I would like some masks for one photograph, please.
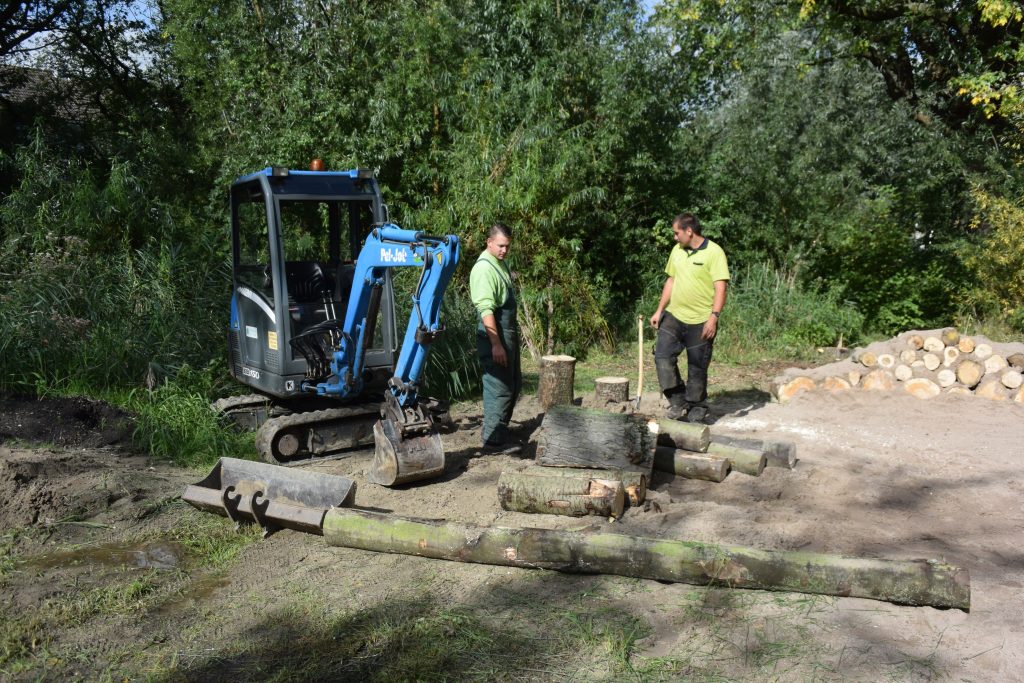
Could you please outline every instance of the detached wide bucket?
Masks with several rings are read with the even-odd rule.
[[[287,528],[303,532],[322,535],[322,523],[327,510],[333,507],[351,506],[354,502],[356,483],[344,477],[232,458],[221,458],[209,475],[201,481],[186,488],[182,497],[196,508],[228,517],[237,523],[256,522],[263,528],[264,536],[279,528]]]
[[[375,455],[371,466],[367,473],[367,478],[372,483],[389,486],[433,478],[442,474],[445,468],[445,457],[439,433],[431,432],[426,434],[401,438],[390,421],[378,419],[373,428],[375,443]]]

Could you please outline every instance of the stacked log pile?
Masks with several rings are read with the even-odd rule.
[[[802,392],[813,391],[839,393],[853,390],[886,392],[901,391],[921,399],[929,399],[944,394],[975,396],[991,400],[1024,403],[1024,344],[996,344],[982,337],[967,336],[952,328],[938,330],[906,332],[892,339],[855,350],[848,360],[809,370],[790,369],[773,381],[771,391],[777,401],[786,402]]]
[[[644,503],[649,479],[654,468],[682,477],[720,482],[732,471],[759,477],[767,464],[792,468],[796,461],[794,444],[786,442],[773,442],[711,434],[709,427],[666,419],[656,420],[637,415],[558,405],[548,409],[541,428],[536,464],[523,470],[502,472],[498,484],[498,495],[502,508],[510,511],[578,516],[597,515],[613,518],[621,517],[627,505],[638,506]]]

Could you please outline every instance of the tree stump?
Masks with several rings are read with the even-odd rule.
[[[517,512],[568,515],[573,516],[596,515],[617,518],[621,517],[624,508],[625,492],[622,482],[613,477],[601,479],[584,475],[579,476],[539,475],[523,473],[503,472],[498,480],[498,496],[502,509]]]
[[[686,423],[670,419],[664,418],[658,420],[659,430],[657,438],[658,445],[696,452],[706,452],[711,441],[710,430],[706,425]]]
[[[542,424],[536,463],[551,467],[579,467],[642,472],[649,475],[653,466],[654,450],[659,429],[658,422],[639,415],[628,415],[554,404],[546,413]]]
[[[610,402],[619,403],[623,403],[629,401],[629,382],[627,378],[621,377],[600,377],[595,380],[595,393],[599,405],[604,405]]]
[[[648,476],[640,472],[631,472],[619,470],[549,467],[534,465],[523,470],[523,474],[538,476],[589,477],[593,479],[607,480],[612,479],[622,482],[629,505],[634,507],[644,503],[646,496]]]
[[[539,369],[538,394],[542,407],[546,410],[555,405],[571,405],[574,400],[574,374],[576,359],[570,356],[562,355],[542,356]]]
[[[684,478],[710,481],[718,483],[724,480],[730,471],[730,462],[726,459],[713,457],[702,453],[696,453],[664,446],[660,446],[656,449],[654,467],[660,471],[668,472]]]

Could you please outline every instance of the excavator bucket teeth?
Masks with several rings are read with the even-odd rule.
[[[403,436],[390,420],[382,418],[376,422],[373,429],[375,440],[375,453],[373,462],[366,476],[370,482],[386,486],[402,484],[436,477],[443,473],[445,466],[445,456],[439,433],[432,429],[425,433]]]
[[[209,475],[198,483],[187,487],[182,497],[196,508],[229,517],[238,524],[250,522],[258,523],[263,529],[265,536],[280,527],[316,534],[322,534],[322,522],[327,510],[333,507],[351,506],[354,502],[356,486],[352,480],[340,476],[282,467],[251,461],[222,457]]]

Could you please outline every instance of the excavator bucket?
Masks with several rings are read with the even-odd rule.
[[[221,458],[210,474],[198,483],[187,487],[182,497],[196,508],[228,517],[237,523],[258,522],[266,536],[281,527],[309,533],[322,535],[322,522],[327,510],[333,507],[351,506],[354,502],[356,483],[344,477],[232,458]]]
[[[385,486],[402,484],[436,477],[443,473],[445,466],[445,456],[440,436],[432,426],[425,430],[403,434],[393,421],[385,416],[376,422],[373,429],[375,441],[375,453],[373,462],[367,474],[368,481]]]

